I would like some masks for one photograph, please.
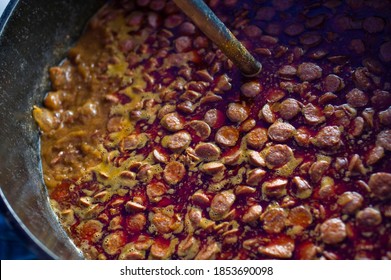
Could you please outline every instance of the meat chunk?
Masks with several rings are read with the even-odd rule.
[[[353,89],[347,93],[346,98],[347,101],[349,105],[356,108],[357,107],[364,107],[368,102],[368,98],[366,94],[362,91],[356,88]]]
[[[259,246],[258,248],[258,252],[273,258],[286,259],[288,259],[292,257],[295,247],[295,245],[294,240],[288,237],[284,236],[278,238],[269,244],[265,246]]]
[[[285,142],[294,135],[295,129],[291,124],[283,122],[276,122],[269,127],[268,131],[268,135],[270,139],[276,142]]]
[[[246,223],[250,223],[255,221],[258,220],[262,212],[262,206],[257,204],[255,205],[253,205],[247,209],[247,210],[242,217],[242,221]]]
[[[375,196],[383,200],[385,200],[391,198],[391,173],[382,172],[378,172],[371,175],[368,184],[369,187]]]
[[[312,81],[318,79],[322,76],[322,70],[317,64],[305,62],[299,65],[297,72],[298,77],[303,81]]]
[[[364,67],[358,67],[353,73],[353,79],[357,88],[361,90],[369,90],[372,86],[372,82],[370,78],[370,74],[368,70]]]
[[[343,193],[340,197],[339,197],[337,202],[342,208],[343,213],[352,214],[356,212],[361,207],[363,203],[363,199],[362,195],[356,192],[349,192],[351,191]]]
[[[249,132],[246,136],[246,141],[249,147],[256,149],[260,149],[264,146],[268,139],[267,134],[267,130],[264,128],[255,128]]]
[[[265,166],[265,161],[263,157],[261,157],[260,153],[256,151],[251,151],[251,150],[247,152],[248,156],[249,163],[257,167],[261,167]]]
[[[185,259],[193,259],[197,254],[199,250],[200,244],[201,242],[193,236],[189,234],[186,238],[179,243],[177,253],[180,258]]]
[[[385,109],[390,106],[391,106],[391,95],[388,91],[376,90],[373,92],[373,96],[371,98],[372,105],[376,108],[381,109]]]
[[[379,117],[380,123],[386,126],[391,126],[391,107],[389,107],[389,108],[383,111],[379,112]]]
[[[344,89],[344,83],[342,79],[338,76],[334,74],[330,74],[324,79],[323,84],[323,86],[326,91],[331,92],[335,92],[340,91],[343,87]]]
[[[342,242],[346,237],[346,226],[342,220],[338,218],[333,218],[326,220],[320,227],[321,239],[327,244],[336,244]]]
[[[373,165],[375,164],[384,157],[385,153],[384,148],[380,146],[376,146],[371,149],[370,150],[367,156],[366,163],[368,165]]]
[[[136,233],[141,232],[144,228],[146,224],[147,220],[144,213],[138,213],[128,217],[127,220],[126,226],[127,230],[131,233]]]
[[[316,106],[315,106],[311,103],[308,104],[303,107],[303,108],[302,112],[307,123],[311,124],[312,125],[316,125],[321,123],[325,121],[325,117],[322,111]]]
[[[174,185],[180,182],[183,178],[185,176],[186,170],[184,166],[181,162],[175,161],[170,161],[166,166],[163,173],[163,177],[165,181],[169,184]]]
[[[125,233],[122,231],[117,231],[115,232],[110,234],[105,237],[103,241],[102,246],[105,252],[110,255],[114,255],[119,253],[121,248],[126,244],[126,240]]]
[[[356,213],[356,220],[359,226],[366,227],[366,228],[373,227],[380,225],[382,221],[382,217],[380,212],[376,209],[371,207],[368,207]]]
[[[251,186],[257,186],[261,181],[265,175],[266,173],[266,171],[260,168],[257,168],[250,170],[247,175],[247,178],[246,183]]]
[[[366,17],[363,23],[363,29],[369,33],[376,33],[380,32],[384,29],[385,23],[383,19],[379,17]]]
[[[288,179],[278,178],[277,178],[272,180],[264,182],[262,185],[262,194],[267,197],[275,197],[277,198],[285,195],[286,193],[286,187],[288,183]]]
[[[290,223],[291,224],[295,226],[299,226],[303,228],[307,228],[308,226],[312,224],[313,218],[311,213],[309,209],[301,204],[301,206],[293,207],[289,213],[288,219]]]
[[[271,106],[269,104],[265,104],[259,112],[258,116],[259,118],[264,120],[269,123],[274,123],[276,120],[276,116],[274,112],[272,110]]]
[[[199,143],[195,148],[195,153],[200,159],[208,161],[211,161],[219,159],[220,157],[221,152],[219,147],[212,143]]]
[[[188,147],[191,142],[192,139],[189,133],[185,131],[180,131],[170,136],[168,141],[167,143],[167,147],[174,152],[179,152],[183,151],[186,147]]]
[[[279,144],[277,145],[271,146],[266,155],[265,160],[268,167],[273,168],[282,166],[287,163],[292,159],[293,155],[293,153],[290,147],[286,145]]]
[[[311,196],[312,192],[312,188],[310,184],[305,180],[298,176],[295,176],[292,181],[295,185],[294,195],[299,198],[301,199],[305,199]]]
[[[300,106],[297,100],[296,100],[292,98],[288,98],[281,102],[279,112],[280,115],[283,119],[288,120],[293,119],[300,111]]]
[[[207,111],[204,116],[204,120],[210,127],[215,128],[219,128],[223,124],[225,119],[224,114],[220,111],[216,109],[211,109]]]
[[[248,82],[242,85],[240,89],[241,89],[242,94],[247,97],[252,98],[256,96],[261,93],[262,89],[263,89],[262,85],[258,82],[252,81],[253,82]]]
[[[381,147],[388,151],[391,151],[391,130],[382,130],[377,136],[376,144]]]
[[[213,241],[203,246],[195,257],[195,260],[212,260],[216,259],[217,255],[221,250],[221,249],[218,243],[214,241]]]
[[[150,202],[156,202],[160,201],[163,195],[167,192],[167,188],[164,184],[160,182],[155,182],[157,183],[151,183],[147,185],[146,189],[146,193],[148,197]]]
[[[341,142],[341,133],[337,126],[324,126],[317,134],[314,143],[317,147],[324,148],[328,149],[337,148],[340,146]]]
[[[203,164],[201,168],[200,168],[202,172],[203,172],[210,175],[214,175],[218,173],[219,173],[225,169],[225,165],[219,162],[209,162],[207,163]]]
[[[285,227],[286,226],[287,214],[283,208],[276,206],[274,207],[268,207],[265,212],[261,215],[261,220],[263,223],[263,229],[268,233],[273,234],[280,233]]]
[[[217,131],[215,137],[215,141],[219,144],[223,146],[226,146],[230,147],[235,146],[239,138],[239,130],[232,126],[223,126]]]
[[[318,161],[317,161],[312,164],[309,170],[309,174],[312,182],[314,183],[318,183],[322,178],[325,173],[328,169],[330,164],[329,163],[329,162],[322,160]]]
[[[248,114],[247,110],[243,105],[236,103],[230,103],[228,106],[227,113],[226,111],[227,116],[232,122],[236,122],[238,123],[242,122],[248,118]]]
[[[160,122],[162,126],[168,130],[174,132],[183,129],[184,123],[183,119],[180,117],[178,113],[174,112],[164,115]]]
[[[284,65],[277,72],[280,77],[286,79],[292,79],[296,76],[297,72],[297,70],[294,66],[288,65]]]
[[[300,34],[304,31],[304,25],[300,23],[295,23],[288,25],[284,30],[285,33],[290,36],[296,36]]]
[[[227,214],[234,202],[236,197],[231,191],[223,191],[223,192],[216,194],[213,198],[211,204],[211,211],[217,215],[222,215]]]

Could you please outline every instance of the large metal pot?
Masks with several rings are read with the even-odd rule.
[[[22,0],[11,0],[0,20],[0,131],[1,138],[0,151],[0,195],[8,215],[21,232],[39,252],[42,258],[67,259],[80,259],[82,256],[68,237],[50,208],[45,187],[41,175],[41,168],[39,154],[39,138],[37,127],[32,117],[31,110],[33,105],[41,102],[49,87],[48,74],[48,67],[59,63],[65,55],[67,49],[73,44],[80,34],[86,22],[97,10],[103,4],[103,0],[80,0],[54,1],[38,0],[34,1]]]

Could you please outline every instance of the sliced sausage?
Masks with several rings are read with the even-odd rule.
[[[362,27],[363,25],[363,29],[369,33],[378,33],[382,31],[384,29],[385,23],[383,19],[379,17],[367,17],[363,22]]]
[[[256,96],[261,93],[262,89],[263,89],[262,85],[258,82],[252,81],[253,82],[248,82],[242,85],[240,89],[242,94],[247,97],[252,98]]]
[[[256,151],[251,151],[251,150],[247,152],[249,163],[257,167],[261,167],[265,166],[265,160],[261,157],[260,153]]]
[[[102,244],[102,247],[105,252],[110,255],[114,255],[119,253],[121,248],[126,244],[126,236],[124,232],[122,231],[117,231],[115,232],[110,234],[105,237]]]
[[[369,187],[375,196],[383,200],[385,200],[391,198],[391,173],[382,172],[378,172],[371,175],[368,184]]]
[[[184,123],[183,119],[180,117],[178,113],[174,112],[164,115],[160,122],[163,127],[172,132],[174,132],[183,129]]]
[[[213,128],[217,128],[221,127],[225,120],[224,114],[220,111],[216,109],[211,109],[207,111],[204,116],[204,120],[209,126]]]
[[[329,163],[329,162],[322,160],[320,160],[313,163],[310,168],[309,171],[310,178],[313,183],[318,183],[322,178],[325,173],[328,169],[330,164]]]
[[[264,128],[256,128],[252,130],[244,137],[246,137],[246,141],[249,147],[256,149],[260,149],[264,146],[268,139],[267,132],[268,131]]]
[[[206,122],[198,120],[194,120],[188,123],[189,127],[191,127],[195,132],[198,137],[200,137],[201,140],[205,140],[209,137],[211,133],[211,129],[209,125]]]
[[[281,102],[279,112],[280,115],[283,119],[288,120],[293,119],[300,111],[300,106],[298,101],[292,98],[288,98]]]
[[[272,180],[267,181],[262,184],[262,194],[266,196],[267,197],[273,197],[277,198],[285,195],[286,193],[286,187],[288,183],[288,179],[277,178]]]
[[[228,106],[227,113],[226,111],[227,116],[232,122],[236,122],[238,123],[242,122],[248,118],[248,112],[246,108],[242,105],[238,103],[230,103]]]
[[[167,164],[164,170],[163,175],[164,180],[169,184],[174,185],[178,183],[184,178],[186,171],[186,170],[183,164],[177,161],[171,161],[171,162]]]
[[[300,23],[294,23],[289,25],[284,29],[284,31],[285,33],[290,36],[296,36],[304,32],[304,25]]]
[[[278,88],[271,88],[267,91],[266,96],[266,100],[270,103],[274,103],[280,100],[285,97],[286,94],[285,91],[282,90]]]
[[[221,152],[219,147],[212,143],[199,143],[195,148],[195,153],[200,159],[208,161],[211,161],[219,159],[220,157]]]
[[[380,211],[371,207],[368,207],[356,213],[356,220],[359,226],[370,228],[368,227],[374,227],[380,225],[382,221],[382,217]]]
[[[298,77],[303,81],[312,81],[318,79],[322,76],[322,70],[317,64],[305,62],[299,65],[297,73]]]
[[[311,124],[312,125],[316,125],[321,123],[325,121],[326,120],[324,115],[322,111],[316,106],[314,106],[311,102],[303,107],[302,112],[307,123]]]
[[[292,158],[293,156],[293,152],[290,147],[286,145],[279,144],[277,145],[271,146],[269,150],[267,152],[265,159],[267,166],[273,168],[282,166],[289,162]]]
[[[288,217],[290,223],[295,226],[299,226],[303,228],[305,228],[312,224],[313,219],[312,215],[310,211],[306,206],[301,205],[291,209],[291,210]]]
[[[128,217],[126,225],[127,231],[134,234],[135,233],[141,232],[144,228],[146,224],[147,220],[144,213],[138,213]]]
[[[164,184],[160,182],[155,182],[157,183],[151,183],[147,185],[146,189],[146,193],[148,197],[151,202],[156,202],[160,201],[162,196],[167,192],[167,188]]]
[[[264,120],[269,123],[274,123],[276,120],[276,116],[274,112],[272,110],[270,105],[269,104],[265,104],[259,112],[258,116],[259,118]]]
[[[322,40],[322,36],[316,33],[310,32],[308,32],[301,35],[300,35],[299,39],[300,43],[306,47],[310,47],[308,48],[314,47],[320,44]]]
[[[366,163],[368,165],[372,165],[376,164],[379,160],[383,158],[385,154],[384,148],[380,146],[374,146],[369,152],[367,156]]]
[[[321,224],[320,229],[320,236],[323,241],[327,244],[336,244],[342,242],[346,237],[346,226],[342,220],[338,218],[327,219],[324,223]]]
[[[353,81],[354,81],[357,88],[361,90],[367,90],[371,88],[372,84],[371,80],[369,76],[370,75],[367,69],[363,67],[358,67],[353,73],[353,77],[352,75]]]
[[[270,126],[268,130],[268,135],[270,139],[276,142],[285,142],[291,138],[294,134],[295,133],[295,129],[291,124],[283,122],[276,122]]]
[[[246,212],[244,213],[242,217],[242,221],[246,223],[250,223],[258,220],[259,219],[262,212],[262,206],[257,204],[248,208]]]
[[[210,175],[214,175],[218,173],[219,173],[225,169],[225,165],[219,162],[209,162],[204,164],[203,164],[200,169],[203,172]]]
[[[363,198],[362,195],[356,192],[352,192],[348,191],[348,192],[343,193],[338,199],[337,203],[342,207],[342,212],[348,214],[352,214],[362,207],[363,202]]]
[[[285,236],[280,237],[269,244],[265,246],[259,246],[258,248],[258,252],[273,258],[283,259],[287,259],[291,258],[295,249],[295,244],[293,239],[289,237]]]
[[[297,70],[294,66],[288,65],[284,65],[277,72],[280,77],[286,79],[292,79],[296,76],[297,72]]]
[[[292,181],[295,184],[296,188],[294,191],[294,195],[299,198],[301,199],[305,199],[311,196],[312,192],[312,188],[310,184],[305,180],[298,176],[295,176]]]
[[[380,123],[386,126],[391,126],[391,107],[387,108],[389,109],[379,112],[379,117]]]
[[[341,90],[345,86],[343,80],[338,76],[334,74],[329,74],[328,77],[327,75],[323,81],[323,87],[326,91],[331,92],[336,92]]]
[[[215,137],[215,141],[219,144],[223,146],[226,146],[230,147],[235,146],[239,138],[239,130],[232,126],[223,126],[217,131]]]
[[[268,207],[265,212],[261,215],[261,220],[263,223],[262,228],[268,233],[273,234],[280,233],[285,227],[286,226],[287,214],[283,208],[277,206],[275,207]]]
[[[341,138],[340,140],[341,134],[341,133],[337,126],[325,126],[317,133],[314,144],[318,147],[323,148],[331,148],[338,147],[340,144]]]
[[[180,131],[170,136],[168,141],[167,143],[167,147],[174,152],[179,152],[183,150],[191,144],[192,139],[189,133],[185,131]]]
[[[260,168],[257,168],[250,170],[247,175],[246,184],[250,185],[251,186],[257,186],[261,181],[264,177],[266,173],[266,171]]]
[[[211,204],[211,210],[218,215],[222,215],[229,212],[229,211],[235,200],[236,196],[230,191],[223,191],[223,192],[216,194],[213,198]]]
[[[371,97],[371,101],[374,107],[380,109],[385,109],[391,106],[391,95],[388,91],[376,90],[373,92],[373,96]]]
[[[391,130],[382,130],[377,136],[376,144],[379,146],[383,147],[386,150],[391,151]]]

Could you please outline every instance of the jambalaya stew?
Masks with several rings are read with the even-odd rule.
[[[52,91],[48,92],[42,105],[34,107],[33,115],[41,130],[41,153],[44,179],[52,206],[67,233],[87,259],[391,259],[391,1],[300,1],[284,0],[262,1],[214,0],[206,1],[224,23],[263,65],[263,71],[255,78],[245,78],[227,57],[194,26],[172,1],[158,0],[110,1],[90,21],[86,30],[61,64],[50,68]]]

